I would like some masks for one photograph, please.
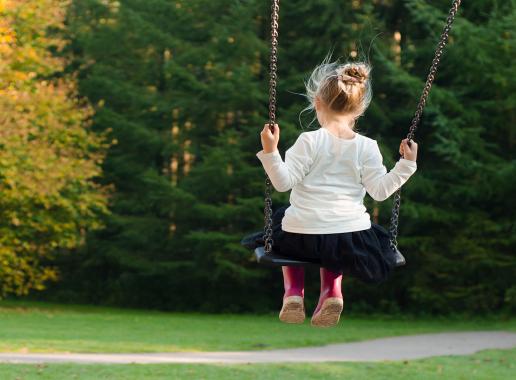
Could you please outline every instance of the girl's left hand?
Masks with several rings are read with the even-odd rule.
[[[277,150],[278,142],[279,142],[280,132],[279,125],[275,123],[274,130],[272,133],[269,127],[270,124],[266,123],[260,135],[261,137],[261,141],[264,153],[271,153]]]
[[[404,158],[412,161],[416,161],[417,157],[418,145],[415,141],[411,140],[410,145],[409,144],[408,139],[403,139],[400,144],[400,148],[399,149],[400,155]]]

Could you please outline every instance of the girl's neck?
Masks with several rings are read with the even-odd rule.
[[[344,139],[350,139],[354,137],[355,133],[353,129],[355,123],[355,119],[351,117],[347,117],[341,116],[343,117],[337,117],[327,120],[323,120],[321,123],[321,127],[325,128],[334,135]]]

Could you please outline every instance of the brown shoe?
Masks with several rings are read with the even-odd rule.
[[[283,299],[283,305],[281,310],[279,314],[279,319],[283,322],[288,323],[299,324],[304,322],[305,316],[304,301],[303,297],[299,296],[288,296]]]
[[[338,297],[330,297],[325,300],[322,305],[319,311],[313,315],[311,321],[311,325],[317,327],[331,327],[337,325],[339,321],[341,313],[343,309],[343,299]]]

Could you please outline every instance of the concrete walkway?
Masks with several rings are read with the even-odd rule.
[[[466,332],[429,334],[377,339],[368,341],[330,345],[319,347],[259,351],[221,352],[196,352],[121,354],[93,354],[67,353],[45,354],[0,353],[0,362],[21,363],[50,363],[62,362],[85,363],[140,363],[144,364],[157,363],[266,363],[293,362],[366,361],[404,360],[446,355],[463,355],[472,354],[483,349],[508,349],[516,347],[516,333],[506,332],[489,332]]]

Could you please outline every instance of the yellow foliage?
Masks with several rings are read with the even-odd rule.
[[[48,48],[64,46],[64,42],[47,34],[47,28],[62,28],[64,15],[68,1],[56,0],[1,0],[0,5],[0,266],[0,296],[11,293],[23,295],[33,289],[43,290],[45,282],[58,279],[56,269],[42,264],[52,258],[57,249],[72,249],[82,243],[84,230],[99,227],[99,215],[107,211],[107,189],[96,184],[93,179],[101,175],[101,166],[107,146],[103,136],[97,136],[90,131],[88,122],[93,111],[91,106],[78,98],[73,77],[60,76],[61,80],[51,81],[39,79],[62,70],[65,64],[64,60],[52,55]]]

